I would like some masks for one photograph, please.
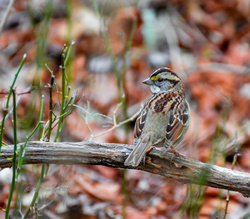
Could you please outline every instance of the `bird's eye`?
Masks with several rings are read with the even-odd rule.
[[[161,82],[164,80],[161,78],[159,78],[158,81]]]

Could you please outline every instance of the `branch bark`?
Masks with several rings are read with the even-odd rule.
[[[184,157],[178,156],[173,157],[173,154],[154,149],[147,155],[146,164],[140,164],[136,169],[158,174],[184,183],[191,183],[214,187],[216,188],[239,192],[246,197],[250,197],[250,174],[233,170],[218,166],[204,163]],[[124,162],[133,147],[130,145],[106,143],[84,142],[75,143],[69,142],[59,142],[55,143],[51,142],[29,142],[26,148],[26,154],[22,164],[71,164],[82,164],[101,165],[118,168],[125,168],[129,169],[133,168],[124,166]],[[0,159],[0,168],[12,167],[12,161],[7,158],[12,158],[13,154],[13,144],[2,148]],[[20,147],[23,143],[18,144],[18,152]]]

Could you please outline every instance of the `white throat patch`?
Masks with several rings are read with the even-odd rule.
[[[160,92],[160,88],[155,85],[151,85],[150,87],[151,91],[153,94],[158,93]]]

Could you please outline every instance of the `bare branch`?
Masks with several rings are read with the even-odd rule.
[[[184,157],[178,156],[173,157],[173,154],[153,149],[147,156],[146,164],[139,165],[136,169],[158,174],[185,183],[191,183],[209,186],[221,189],[240,192],[244,197],[250,197],[250,174],[233,170],[218,166],[204,163]],[[124,161],[134,146],[129,145],[106,143],[84,142],[75,143],[69,142],[59,142],[55,143],[51,142],[29,142],[26,148],[26,156],[23,162],[25,164],[41,164],[45,163],[50,164],[84,164],[101,165],[118,168],[133,168],[124,166]],[[0,168],[12,167],[12,162],[10,159],[13,155],[13,145],[2,147],[0,159]],[[22,145],[24,144],[22,143],[17,146]]]

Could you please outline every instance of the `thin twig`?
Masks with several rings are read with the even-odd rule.
[[[103,132],[93,136],[93,138],[95,138],[103,135],[114,130],[115,129],[127,123],[135,120],[138,116],[140,112],[139,110],[137,113],[136,113],[131,117],[126,120],[123,121],[115,125],[111,128]]]
[[[33,89],[34,88],[30,87],[23,92],[17,93],[16,91],[16,95],[18,96],[26,94],[30,94]],[[5,95],[9,94],[9,92],[0,92],[0,95]]]
[[[86,115],[85,114],[85,118],[82,117],[86,125],[90,132],[91,137],[90,140],[93,140],[91,139],[96,138],[108,133],[121,126],[129,122],[134,121],[137,117],[139,115],[140,111],[136,112],[134,115],[127,119],[117,124],[116,115],[116,113],[118,109],[122,103],[119,103],[114,111],[113,119],[113,123],[114,125],[109,129],[105,131],[95,135],[93,135],[93,131],[89,125],[88,123],[87,114],[91,114],[88,111],[81,107],[75,104],[73,104],[73,106],[78,108],[82,110]],[[109,118],[110,120],[110,117],[97,113],[95,113],[94,116],[95,116],[99,115],[104,117],[105,118]],[[89,105],[88,106],[89,108]]]
[[[122,104],[122,102],[118,103],[120,104],[117,104],[116,108],[113,113],[113,121],[114,125],[118,125],[117,124],[116,114],[118,110]]]
[[[73,105],[73,106],[82,110],[85,114],[85,115],[84,117],[80,117],[84,120],[84,122],[88,129],[90,133],[90,135],[92,140],[93,132],[90,126],[89,126],[87,114],[91,114],[87,111],[89,111],[89,101],[87,101],[87,110],[86,110],[78,105],[74,104]]]
[[[0,24],[0,33],[1,33],[6,22],[9,14],[13,6],[14,2],[14,0],[10,0],[7,8],[6,9],[5,14],[3,16],[2,20]]]
[[[18,106],[21,100],[22,96],[22,94],[29,94],[31,90],[30,88],[27,88],[24,92],[20,93],[16,93],[16,94],[18,97],[16,104]],[[8,111],[6,115],[5,120],[13,113],[13,105]],[[2,122],[3,118],[1,120],[0,118],[0,122]]]
[[[52,124],[53,108],[53,88],[54,80],[55,78],[53,74],[51,77],[51,79],[49,89],[50,96],[49,97],[49,120],[47,135],[47,141],[50,141],[51,131],[52,133]]]

